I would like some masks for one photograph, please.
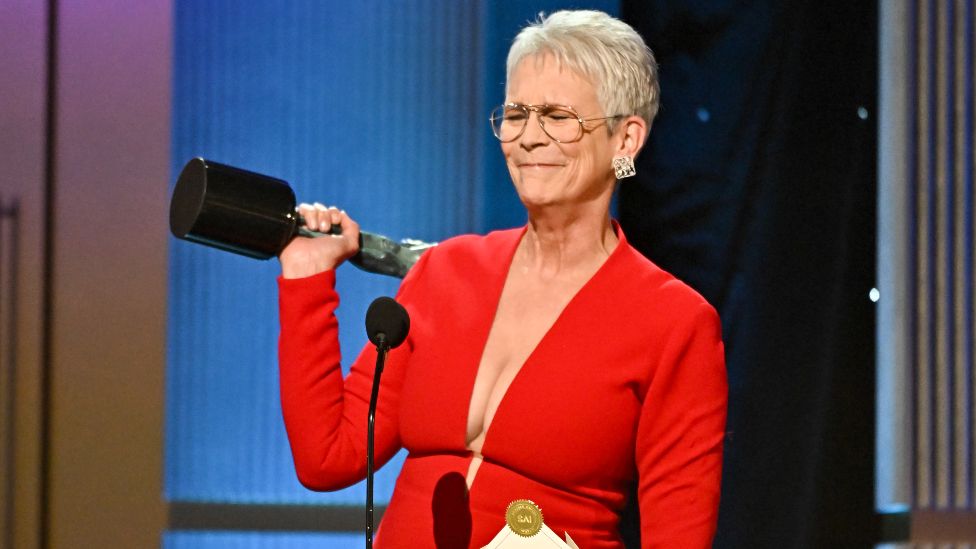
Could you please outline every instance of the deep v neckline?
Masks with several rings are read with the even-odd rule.
[[[533,364],[535,358],[547,343],[552,333],[564,322],[564,318],[585,291],[591,287],[614,257],[618,254],[625,242],[624,235],[615,221],[612,226],[619,242],[595,271],[573,294],[556,316],[552,323],[544,332],[521,364],[500,398],[491,420],[479,436],[483,436],[480,455],[484,458],[494,431],[494,427],[511,398],[512,393],[520,379],[526,377],[525,371]],[[468,445],[467,428],[472,412],[471,408],[474,392],[487,344],[496,320],[507,280],[514,261],[514,257],[529,227],[525,226],[514,238],[507,252],[507,259],[503,268],[499,270],[498,277],[493,282],[493,295],[489,301],[493,306],[487,322],[480,335],[479,352],[474,355],[474,364],[467,384],[468,390],[462,435],[463,447],[472,452]]]

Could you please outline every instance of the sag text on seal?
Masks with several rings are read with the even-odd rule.
[[[527,537],[533,536],[539,532],[543,524],[543,516],[541,510],[532,500],[523,499],[511,501],[506,510],[506,523],[511,530],[520,536]]]

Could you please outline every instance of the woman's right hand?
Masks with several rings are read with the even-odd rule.
[[[326,207],[318,202],[312,205],[302,203],[298,206],[297,211],[305,221],[305,227],[310,230],[325,233],[329,232],[332,225],[340,225],[341,234],[323,236],[315,238],[295,237],[279,254],[283,278],[303,278],[336,268],[347,259],[359,251],[360,228],[358,224],[343,211],[333,207]]]

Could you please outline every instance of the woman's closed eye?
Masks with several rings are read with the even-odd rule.
[[[552,111],[554,112],[544,113],[543,116],[545,122],[554,124],[565,123],[569,121],[576,120],[576,117],[569,113],[565,111]]]

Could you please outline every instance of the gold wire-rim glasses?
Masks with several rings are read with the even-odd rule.
[[[619,114],[608,116],[584,118],[579,115],[575,108],[566,105],[550,104],[537,105],[514,103],[505,103],[494,108],[490,113],[489,120],[493,133],[497,139],[504,143],[512,142],[520,138],[523,134],[531,117],[530,113],[535,112],[541,129],[549,138],[558,143],[572,143],[580,140],[587,130],[585,122],[619,118],[626,115]],[[554,111],[563,111],[571,115],[578,123],[578,130],[574,138],[568,140],[564,139],[561,140],[551,134],[546,128],[543,117]],[[505,114],[511,109],[519,109],[524,113],[525,119],[516,135],[508,139],[502,139],[501,134],[501,124],[505,119]]]

